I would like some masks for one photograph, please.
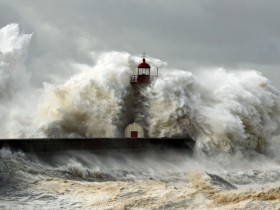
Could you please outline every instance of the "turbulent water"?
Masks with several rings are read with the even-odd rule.
[[[196,141],[195,149],[193,155],[169,151],[148,151],[144,154],[114,153],[98,155],[88,152],[79,153],[69,152],[53,156],[38,157],[5,149],[0,150],[0,209],[169,209],[280,209],[280,127],[280,92],[259,72],[252,70],[231,71],[224,69],[206,69],[195,75],[187,71],[168,68],[160,59],[146,58],[153,68],[160,67],[160,74],[143,93],[148,100],[143,105],[149,137],[183,137],[190,134]],[[122,52],[109,52],[98,55],[93,66],[77,63],[70,64],[77,72],[70,78],[46,82],[38,87],[31,82],[32,74],[25,65],[29,45],[32,40],[32,35],[22,33],[17,24],[10,24],[0,30],[0,138],[57,137],[122,137],[124,127],[128,122],[130,109],[127,105],[131,99],[130,76],[141,58]],[[136,119],[141,120],[144,116],[138,115]],[[49,77],[42,72],[42,76]]]

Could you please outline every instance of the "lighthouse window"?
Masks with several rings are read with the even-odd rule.
[[[150,69],[146,68],[138,68],[138,75],[144,75],[142,74],[146,75],[149,75],[150,73]]]

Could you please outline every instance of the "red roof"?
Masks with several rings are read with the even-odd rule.
[[[145,58],[143,58],[143,62],[138,65],[138,68],[151,68],[149,64],[145,62]]]

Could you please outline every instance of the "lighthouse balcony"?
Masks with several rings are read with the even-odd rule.
[[[150,75],[146,75],[144,74],[142,75],[133,75],[130,80],[130,84],[134,84],[149,83],[150,81]]]
[[[138,75],[133,75],[132,77],[131,75],[130,84],[134,84],[137,83],[137,79]]]

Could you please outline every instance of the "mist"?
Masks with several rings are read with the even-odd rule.
[[[57,75],[57,80],[52,83],[48,81],[43,82],[41,88],[31,83],[32,76],[25,64],[32,35],[21,32],[18,24],[10,24],[0,30],[1,44],[1,77],[2,123],[1,138],[50,137],[123,137],[122,129],[125,125],[129,107],[125,107],[125,100],[130,96],[132,91],[129,80],[141,58],[125,52],[105,52],[94,56],[94,65],[89,65],[76,62],[68,63],[75,71],[68,80],[58,83],[60,75]],[[279,134],[280,116],[279,91],[272,83],[259,72],[252,70],[234,71],[221,68],[206,69],[194,74],[186,70],[170,69],[165,62],[153,57],[146,57],[153,69],[161,68],[160,75],[143,93],[147,99],[145,106],[146,119],[148,123],[148,137],[185,137],[189,135],[196,140],[196,149],[201,153],[210,155],[222,152],[227,153],[233,153],[237,151],[246,151],[266,152],[272,138]],[[44,77],[48,77],[49,72],[38,69]]]

